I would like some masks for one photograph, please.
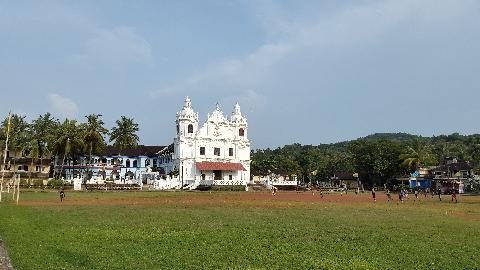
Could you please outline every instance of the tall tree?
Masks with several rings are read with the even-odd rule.
[[[17,114],[12,114],[11,119],[11,125],[9,139],[9,143],[8,148],[13,150],[20,151],[22,155],[26,153],[23,153],[27,150],[29,139],[29,135],[28,133],[29,129],[29,123],[25,120],[26,116],[21,116]],[[1,139],[0,137],[2,148],[6,147],[5,146],[6,133],[8,122],[8,117],[2,121],[2,126]]]
[[[43,159],[52,157],[56,139],[56,135],[58,132],[59,123],[57,119],[54,119],[50,113],[46,113],[33,120],[30,129],[31,139],[29,148],[31,152],[30,157],[33,158],[32,154],[41,159],[40,160],[40,171],[43,171]]]
[[[415,171],[421,167],[433,165],[437,163],[437,160],[432,152],[430,144],[428,142],[419,140],[420,139],[415,139],[407,143],[403,152],[400,156],[402,162],[401,166],[411,172]]]
[[[66,119],[59,127],[56,141],[55,142],[55,153],[63,155],[61,168],[60,175],[63,171],[63,167],[67,157],[71,158],[75,161],[75,157],[83,153],[83,150],[85,146],[83,138],[84,129],[84,125],[78,124],[76,120],[70,120]]]
[[[399,157],[401,153],[401,144],[396,142],[388,141],[357,141],[350,144],[349,149],[352,155],[352,159],[355,166],[356,171],[359,172],[362,182],[366,182],[370,185],[382,185],[391,178],[401,173],[400,168],[401,161]]]
[[[92,154],[97,154],[105,145],[105,137],[108,133],[108,130],[104,127],[104,123],[102,119],[100,114],[92,114],[87,116],[86,115],[87,121],[85,127],[84,140],[85,144],[88,148],[89,158],[91,158]],[[91,164],[91,159],[90,161]]]
[[[112,128],[110,138],[110,142],[114,142],[113,145],[121,150],[131,147],[136,147],[139,141],[139,137],[136,133],[139,131],[138,124],[134,122],[134,118],[129,118],[125,116],[121,116],[121,119],[116,121],[116,126]]]

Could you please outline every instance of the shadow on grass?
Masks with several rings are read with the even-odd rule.
[[[57,255],[59,259],[64,261],[72,266],[72,269],[83,268],[88,269],[92,269],[96,266],[88,257],[81,254],[77,252],[70,251],[65,249],[56,248],[52,248],[53,253]]]

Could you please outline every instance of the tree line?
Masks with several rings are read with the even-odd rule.
[[[381,133],[350,141],[341,142],[332,144],[310,145],[293,144],[273,149],[259,149],[252,151],[251,160],[251,170],[253,175],[265,176],[271,174],[286,176],[296,175],[298,180],[305,182],[314,183],[325,181],[329,181],[334,174],[343,173],[358,173],[361,182],[371,186],[375,185],[382,186],[397,177],[407,176],[421,167],[430,166],[437,166],[445,164],[448,159],[453,158],[470,163],[474,168],[478,169],[480,161],[480,134],[464,136],[457,133],[431,137],[425,137],[401,133]]]
[[[99,114],[92,114],[85,116],[85,122],[70,119],[66,119],[62,122],[55,118],[50,113],[46,113],[29,122],[26,120],[26,116],[15,114],[11,115],[8,145],[8,150],[15,150],[21,152],[22,156],[40,160],[49,159],[56,156],[62,158],[63,162],[67,159],[74,159],[79,156],[91,156],[101,152],[109,143],[120,149],[137,146],[140,138],[137,134],[139,130],[138,124],[131,118],[123,116],[115,122],[115,126],[111,129],[107,129],[101,115]],[[5,147],[6,141],[7,129],[9,120],[7,116],[1,123],[0,138],[0,145],[2,152]]]

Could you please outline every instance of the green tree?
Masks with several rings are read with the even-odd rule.
[[[419,140],[420,139],[414,139],[405,145],[405,148],[399,158],[402,160],[401,166],[406,169],[410,172],[413,172],[424,166],[429,166],[434,165],[439,163],[432,152],[430,144],[428,142]]]
[[[91,164],[91,160],[92,154],[96,154],[105,147],[105,137],[108,133],[108,130],[104,127],[104,123],[102,119],[100,114],[93,114],[86,116],[87,122],[85,126],[84,141],[85,146],[88,148],[87,151],[89,154],[89,164]]]
[[[21,116],[17,114],[12,114],[11,119],[11,124],[9,137],[8,148],[13,150],[20,151],[21,155],[24,155],[26,150],[27,150],[30,137],[28,133],[29,133],[29,123],[25,120],[26,116]],[[8,117],[2,121],[2,130],[0,139],[1,141],[2,151],[5,147],[6,137],[8,121]]]
[[[134,122],[134,118],[128,118],[125,116],[121,116],[121,119],[116,121],[116,126],[112,128],[110,138],[110,142],[114,142],[113,145],[121,150],[131,147],[136,147],[139,141],[139,137],[136,133],[139,131],[138,124]]]
[[[386,181],[401,173],[400,166],[401,162],[400,158],[401,150],[401,144],[397,142],[387,141],[355,141],[348,147],[352,155],[352,159],[356,170],[360,174],[360,178],[364,184],[366,181],[370,186],[377,185],[382,185],[386,183]]]
[[[29,146],[31,158],[40,158],[40,170],[43,171],[43,158],[52,158],[53,151],[55,146],[56,136],[58,132],[59,123],[57,119],[54,119],[50,113],[46,113],[33,120],[30,126],[30,133],[31,137]]]
[[[55,153],[63,155],[61,168],[60,175],[63,171],[63,168],[67,157],[71,158],[74,162],[76,156],[83,154],[83,149],[85,148],[84,137],[84,125],[78,124],[76,120],[70,120],[66,119],[59,127],[56,141],[55,142]]]

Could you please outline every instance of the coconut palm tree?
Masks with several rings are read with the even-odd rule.
[[[85,145],[83,139],[83,134],[85,129],[85,125],[77,124],[77,120],[70,120],[66,119],[59,127],[56,141],[55,142],[55,152],[58,154],[63,154],[62,163],[60,173],[62,173],[66,158],[69,157],[73,159],[76,155],[81,154],[83,150]]]
[[[429,143],[415,139],[406,145],[406,148],[403,154],[400,155],[400,159],[404,161],[400,165],[411,172],[416,170],[421,167],[434,164],[436,162]]]
[[[136,147],[139,141],[139,137],[136,133],[139,131],[138,124],[134,122],[134,118],[129,118],[125,116],[121,116],[121,119],[116,121],[116,126],[112,128],[110,138],[110,142],[114,142],[113,145],[121,150],[125,149],[129,147]]]
[[[40,115],[37,119],[33,120],[30,127],[31,139],[29,149],[33,150],[32,154],[36,154],[38,159],[40,157],[40,171],[43,172],[43,158],[51,158],[56,139],[56,135],[58,132],[59,123],[57,119],[54,119],[50,113],[43,114],[45,115]]]
[[[85,127],[84,140],[85,144],[88,148],[87,150],[89,154],[89,164],[91,164],[92,153],[98,153],[99,150],[105,146],[105,137],[108,133],[108,130],[104,127],[104,123],[102,119],[100,114],[92,114],[84,117],[88,118]]]

